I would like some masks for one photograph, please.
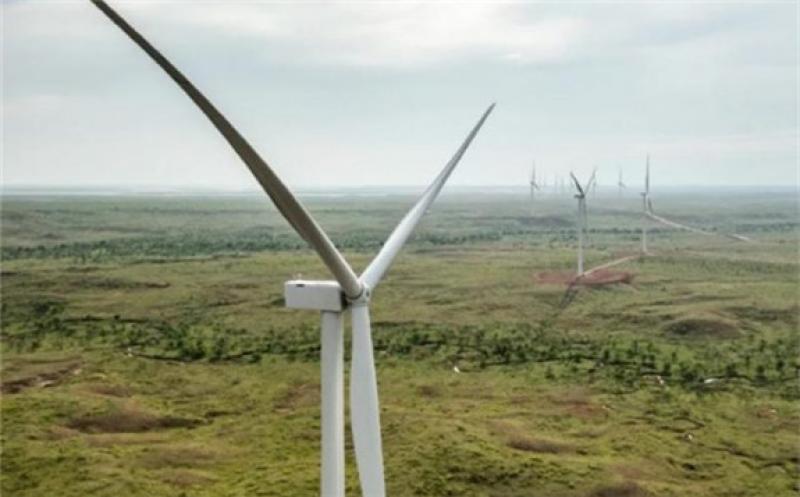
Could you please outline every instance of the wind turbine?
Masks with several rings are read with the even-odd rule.
[[[535,196],[535,191],[540,190],[540,187],[536,179],[536,172],[535,161],[532,167],[531,177],[529,183],[530,189],[531,211],[533,215],[534,209],[534,205],[533,207]]]
[[[627,188],[623,181],[623,173],[621,168],[619,168],[618,175],[618,180],[617,184],[618,190],[618,197],[622,197],[623,193],[623,189]]]
[[[350,396],[352,429],[357,466],[363,495],[373,497],[385,497],[385,490],[376,375],[371,337],[369,307],[372,290],[376,287],[419,222],[436,197],[493,108],[494,103],[486,110],[448,163],[392,232],[377,255],[360,276],[356,274],[327,235],[268,165],[230,123],[194,85],[140,34],[102,0],[91,1],[168,74],[211,121],[246,165],[281,213],[298,233],[312,246],[335,277],[335,281],[288,281],[285,285],[286,307],[321,311],[321,356],[322,436],[321,493],[322,497],[344,497],[344,392],[343,369],[343,317],[345,312],[350,311],[353,327]]]
[[[644,186],[644,190],[641,194],[643,203],[642,234],[641,241],[641,252],[646,255],[648,253],[647,246],[647,225],[650,214],[651,203],[649,198],[650,188],[650,158],[648,153],[646,159],[646,172]]]
[[[578,201],[577,218],[578,241],[577,272],[577,276],[581,276],[584,272],[584,235],[587,225],[586,194],[591,187],[594,176],[594,173],[591,180],[587,183],[586,188],[582,187],[580,183],[572,172],[569,173],[576,188],[577,192],[574,196]]]

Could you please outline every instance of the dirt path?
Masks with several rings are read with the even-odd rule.
[[[752,242],[753,240],[745,236],[737,234],[719,233],[711,232],[689,226],[666,219],[651,212],[647,212],[647,216],[651,219],[659,223],[675,228],[707,236],[720,236],[743,242]]]
[[[622,264],[626,262],[638,259],[641,255],[637,254],[619,258],[598,266],[592,268],[586,271],[580,276],[575,279],[578,279],[584,278],[598,272],[599,271]]]

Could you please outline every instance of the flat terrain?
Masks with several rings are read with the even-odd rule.
[[[653,195],[655,212],[674,221],[711,231],[714,235],[681,232],[651,222],[650,257],[635,257],[596,273],[602,284],[569,285],[575,265],[574,200],[551,194],[539,200],[534,211],[522,194],[449,194],[439,200],[376,293],[372,304],[388,491],[391,496],[790,496],[799,490],[798,235],[797,201],[794,194],[716,193],[711,197],[694,193]],[[309,496],[317,493],[319,450],[319,315],[283,308],[282,283],[291,277],[328,278],[320,262],[261,196],[161,196],[5,196],[2,207],[2,494],[9,496]],[[305,196],[304,201],[357,268],[363,268],[414,199],[408,195]],[[639,197],[590,196],[588,268],[639,253]],[[348,495],[358,495],[357,476],[348,433]],[[733,232],[754,239],[750,244],[724,236]]]

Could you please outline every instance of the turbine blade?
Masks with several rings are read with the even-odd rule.
[[[586,187],[586,191],[588,191],[592,189],[596,181],[596,173],[597,169],[595,168],[592,173],[588,182],[587,183]]]
[[[198,89],[169,61],[115,11],[102,0],[92,0],[95,6],[101,11],[115,24],[159,66],[166,72],[201,110],[228,142],[253,175],[284,217],[300,235],[315,249],[348,296],[357,297],[361,292],[361,286],[355,273],[325,233],[273,171],[244,138]]]
[[[351,427],[362,495],[366,496],[385,497],[385,489],[377,384],[371,336],[369,309],[365,304],[352,306],[352,348],[350,393]]]
[[[647,154],[646,161],[646,167],[645,188],[645,192],[649,194],[650,188],[650,158],[649,154]]]
[[[495,106],[493,102],[487,109],[454,155],[435,179],[391,233],[381,249],[362,274],[359,280],[373,289],[380,281],[424,214],[436,198],[445,183],[476,135]]]
[[[579,182],[573,173],[574,172],[570,172],[570,176],[572,179],[578,191],[581,196],[585,196],[585,195],[584,191]]]

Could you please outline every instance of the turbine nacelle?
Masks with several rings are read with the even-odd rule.
[[[348,298],[336,280],[287,280],[284,285],[284,299],[286,308],[338,312],[343,312],[351,305],[368,304],[371,296],[371,289],[362,283],[364,289],[358,298]]]
[[[342,312],[348,305],[346,296],[338,282],[331,280],[291,280],[284,283],[284,296],[286,308],[337,312]]]

